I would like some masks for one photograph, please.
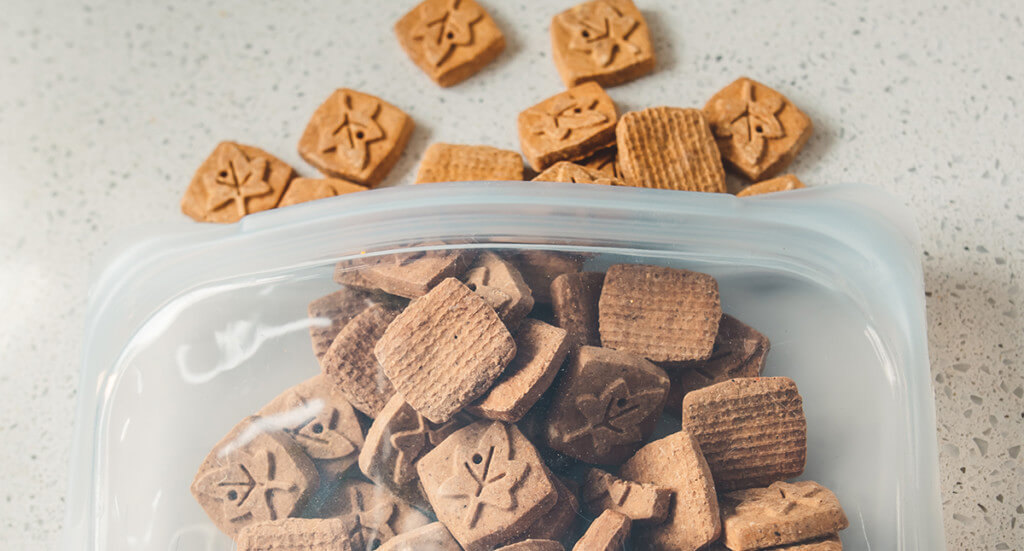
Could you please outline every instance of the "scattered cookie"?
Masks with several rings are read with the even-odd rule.
[[[717,539],[721,532],[721,522],[715,488],[707,463],[696,440],[690,433],[683,429],[678,432],[647,444],[621,467],[620,476],[628,480],[671,488],[675,493],[674,503],[666,522],[654,525],[638,525],[634,531],[641,548],[654,551],[669,550],[695,551]]]
[[[399,314],[399,310],[379,304],[374,304],[356,316],[343,327],[321,360],[321,368],[325,377],[353,406],[372,418],[376,416],[395,392],[394,388],[373,353],[375,344],[385,333],[389,325]]]
[[[279,520],[251,524],[241,529],[236,538],[236,551],[355,551],[351,544],[348,530],[344,522],[339,519],[315,519],[287,518]]]
[[[441,143],[434,143],[427,148],[420,163],[415,182],[417,184],[437,182],[506,180],[524,180],[524,170],[522,157],[517,152],[479,145],[465,145]]]
[[[546,539],[527,539],[520,542],[498,548],[494,551],[564,551],[564,547],[560,542]]]
[[[685,270],[656,266],[633,264],[616,264],[607,269],[599,303],[599,323],[601,342],[603,346],[636,354],[654,361],[682,361],[707,359],[711,355],[722,313],[716,279],[706,274]]]
[[[462,278],[467,287],[482,297],[496,312],[510,330],[514,331],[533,308],[534,302],[531,290],[516,267],[509,261],[492,252],[484,251],[479,254],[474,263],[465,273]]]
[[[298,151],[302,158],[326,175],[369,186],[376,186],[396,163],[409,139],[414,126],[411,118],[399,108],[372,95],[342,88],[335,91],[314,112],[299,142]]]
[[[797,177],[791,174],[786,174],[771,179],[762,181],[749,186],[737,193],[737,197],[745,197],[769,193],[794,190],[806,187]]]
[[[446,250],[425,250],[404,252],[376,257],[371,260],[366,270],[360,273],[360,277],[366,282],[387,293],[407,298],[416,298],[424,295],[439,282],[450,277],[457,277],[463,274],[476,257],[476,251],[461,249],[450,249]]]
[[[605,510],[593,522],[573,548],[573,551],[623,551],[631,528],[631,521],[629,517],[612,510]]]
[[[604,86],[611,86],[633,80],[652,71],[656,62],[647,24],[640,12],[631,0],[594,0],[577,5],[555,16],[551,24],[552,53],[556,67],[567,87],[575,86],[584,82],[596,82]]]
[[[758,377],[733,379],[688,393],[683,401],[682,422],[698,441],[712,473],[716,486],[720,491],[767,485],[774,481],[792,478],[802,473],[806,462],[806,426],[801,397],[794,382],[787,377]]]
[[[396,23],[394,29],[400,44],[412,61],[418,66],[433,80],[442,87],[452,86],[470,77],[496,58],[505,48],[504,35],[490,16],[475,0],[425,0],[416,6]]]
[[[631,186],[678,190],[725,193],[726,189],[722,161],[712,133],[702,110],[667,107],[654,107],[624,114],[616,128],[618,154],[617,161],[625,182]]]
[[[726,163],[751,181],[757,181],[777,175],[790,163],[812,134],[813,126],[810,118],[781,94],[765,85],[747,78],[741,77],[718,92],[707,102],[705,109],[722,157]]]
[[[545,472],[545,467],[533,445],[513,426],[497,421],[479,421],[455,432],[421,459],[417,467],[422,486],[439,520],[444,523],[466,551],[481,551],[492,547],[523,531],[551,509],[557,500],[557,491]]]
[[[362,185],[335,178],[293,178],[277,207],[282,207],[315,200],[337,196],[358,191],[364,191],[369,189]]]
[[[521,250],[514,254],[511,258],[532,291],[535,303],[551,303],[550,286],[556,277],[564,273],[572,273],[581,271],[586,258],[580,254],[553,251],[533,250]]]
[[[833,535],[840,530],[845,529],[849,524],[836,496],[826,488],[813,481],[789,482],[776,482],[765,488],[753,488],[726,493],[721,497],[723,534],[722,543],[732,551],[745,551],[800,542]]]
[[[595,516],[606,510],[612,510],[627,516],[634,522],[650,524],[658,524],[665,520],[671,507],[674,493],[672,489],[652,484],[644,484],[618,478],[600,469],[592,468],[587,472],[583,488],[583,501],[588,513]]]
[[[541,172],[556,162],[581,159],[592,153],[615,143],[615,127],[617,120],[615,105],[598,83],[588,82],[555,95],[521,112],[518,118],[518,130],[520,143],[523,154],[534,170]]]
[[[599,327],[598,303],[602,290],[605,274],[600,272],[578,272],[558,275],[551,284],[552,305],[558,325],[567,331],[571,343],[574,348],[581,346],[601,346]]]
[[[396,536],[383,544],[377,551],[462,551],[462,548],[443,524],[439,522],[434,522]]]
[[[544,515],[519,536],[525,540],[552,540],[564,542],[570,539],[574,533],[574,526],[579,517],[580,505],[575,493],[563,480],[547,469],[547,475],[557,491],[557,500],[549,512]]]
[[[368,294],[356,289],[344,288],[314,300],[308,306],[308,316],[320,321],[310,324],[310,332],[313,350],[318,360],[322,358],[333,342],[335,337],[349,321],[375,302]],[[322,322],[329,320],[329,325]]]
[[[351,544],[353,551],[375,550],[396,536],[427,525],[431,522],[424,514],[382,488],[357,479],[344,479],[331,496],[316,513],[317,518],[334,518],[343,520],[349,532]]]
[[[233,223],[252,213],[272,209],[276,207],[294,175],[292,167],[267,152],[255,147],[232,142],[221,142],[196,171],[181,201],[181,208],[183,213],[200,222]]]
[[[598,171],[608,177],[614,178],[618,181],[622,180],[623,176],[618,166],[617,157],[617,147],[613,146],[599,151],[575,163],[592,170]]]
[[[623,181],[596,169],[586,167],[567,161],[559,161],[536,176],[532,181],[577,183],[607,185],[627,185]]]

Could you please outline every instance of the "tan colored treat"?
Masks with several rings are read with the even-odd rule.
[[[722,497],[723,544],[734,551],[745,551],[806,541],[833,534],[848,527],[849,523],[836,496],[826,488],[813,481],[803,481],[790,483],[779,481],[765,488],[754,488],[725,493]]]
[[[375,257],[360,256],[351,259],[340,261],[336,264],[333,274],[334,281],[340,284],[360,290],[367,291],[374,291],[378,290],[375,284],[365,277],[371,265],[376,262]]]
[[[496,312],[510,330],[514,331],[533,308],[534,302],[531,290],[516,267],[510,262],[492,252],[486,251],[478,255],[473,265],[467,270],[462,279],[469,288],[483,298]]]
[[[455,432],[421,459],[417,467],[422,486],[439,520],[444,523],[466,551],[478,551],[490,548],[524,531],[552,508],[557,500],[557,492],[537,451],[515,426],[496,421],[479,421]]]
[[[333,494],[317,513],[317,517],[342,519],[349,530],[353,550],[361,551],[375,549],[396,536],[430,524],[430,520],[422,513],[381,487],[356,479],[346,479],[338,486]]]
[[[361,426],[353,408],[323,375],[318,375],[287,390],[257,412],[266,422],[282,430],[296,441],[313,461],[319,472],[322,482],[338,478],[357,460],[360,448],[363,444],[363,435]]]
[[[196,171],[181,201],[182,212],[199,222],[231,223],[239,220],[246,215],[276,207],[294,175],[292,167],[270,154],[258,148],[233,142],[221,142]]]
[[[321,368],[326,379],[333,383],[335,387],[353,406],[372,418],[376,416],[395,392],[394,388],[373,353],[375,344],[384,334],[389,325],[398,315],[398,310],[379,304],[374,304],[352,319],[338,334],[321,360]]]
[[[671,488],[675,493],[674,504],[666,521],[656,525],[638,525],[634,531],[641,549],[656,551],[694,551],[717,539],[721,532],[721,522],[716,494],[710,471],[698,444],[690,433],[683,429],[678,432],[644,446],[621,467],[620,476],[628,480]]]
[[[617,115],[614,103],[598,83],[588,82],[555,95],[521,112],[518,118],[518,131],[522,152],[534,170],[539,172],[559,161],[580,159],[600,149],[614,144]]]
[[[843,547],[838,534],[834,534],[823,538],[808,541],[789,545],[777,546],[765,549],[764,551],[842,551]],[[720,541],[713,544],[709,551],[731,551]]]
[[[723,159],[731,167],[753,182],[777,175],[790,163],[812,134],[813,126],[810,118],[781,94],[765,85],[747,78],[741,77],[715,94],[706,104],[705,109]]]
[[[309,303],[308,308],[308,314],[310,318],[324,318],[330,321],[330,325],[310,324],[310,332],[313,350],[319,361],[329,348],[340,331],[351,319],[376,302],[367,294],[358,290],[349,288],[343,288],[338,291],[319,298]]]
[[[485,395],[467,407],[467,411],[477,416],[511,423],[519,421],[552,384],[569,350],[566,330],[533,319],[526,319],[515,333],[516,355]]]
[[[191,485],[191,493],[218,528],[233,538],[244,527],[253,523],[283,519],[300,511],[319,484],[319,478],[314,464],[295,441],[283,433],[261,425],[257,419],[250,417],[237,424],[211,451],[203,461]]]
[[[440,249],[442,250],[412,251],[376,257],[371,262],[366,271],[360,274],[363,280],[388,293],[408,298],[416,298],[424,295],[439,282],[450,277],[457,277],[463,274],[476,256],[476,252],[462,249]]]
[[[654,53],[646,21],[631,0],[595,0],[577,5],[555,16],[551,24],[552,53],[556,67],[567,87],[590,81],[599,83],[604,86],[612,86],[633,80],[653,70],[655,62]]]
[[[574,534],[574,525],[579,517],[580,505],[575,493],[562,479],[547,470],[548,477],[557,491],[557,501],[550,511],[544,515],[518,537],[525,540],[557,540],[563,542],[569,539]]]
[[[660,414],[669,385],[669,379],[660,368],[641,358],[621,351],[586,346],[581,348],[570,360],[566,371],[561,378],[552,398],[545,435],[550,447],[562,453],[589,463],[604,464],[620,464],[636,451],[650,435]]]
[[[609,176],[603,172],[582,166],[566,161],[559,161],[536,176],[532,181],[559,182],[592,184],[605,185],[617,185],[622,186],[627,184],[621,180]]]
[[[573,551],[619,551],[623,550],[631,528],[631,521],[629,517],[612,510],[605,510],[590,526],[573,548]]]
[[[396,536],[383,544],[377,551],[462,551],[462,548],[442,523],[434,522]]]
[[[564,547],[560,542],[546,539],[527,539],[516,543],[498,548],[494,551],[564,551]]]
[[[427,148],[420,163],[415,184],[438,182],[505,180],[524,180],[524,171],[522,158],[517,152],[479,145],[465,145],[441,143],[434,143]]]
[[[558,276],[564,273],[572,273],[580,271],[586,259],[583,255],[571,253],[537,250],[522,250],[512,256],[512,260],[531,289],[536,303],[551,303],[550,289],[552,281]]]
[[[600,469],[591,468],[587,473],[583,489],[583,501],[588,513],[595,516],[606,510],[612,510],[625,515],[635,522],[649,524],[657,524],[665,521],[671,506],[674,492],[669,488],[651,484],[644,484],[618,478]]]
[[[470,77],[496,58],[505,48],[504,35],[489,14],[474,0],[425,0],[416,6],[396,23],[394,29],[400,44],[412,61],[440,86],[445,87],[454,85]]]
[[[288,518],[279,520],[256,523],[243,527],[236,538],[236,551],[354,551],[349,536],[349,532],[344,522],[339,519],[313,519]]]
[[[654,361],[682,361],[707,359],[711,355],[722,313],[716,279],[706,274],[685,270],[656,266],[633,264],[616,264],[607,269],[599,303],[599,325],[602,346],[630,352]]]
[[[586,158],[575,163],[592,170],[598,171],[608,177],[621,181],[623,176],[618,166],[617,157],[617,148],[613,146],[599,151]]]
[[[314,112],[299,142],[298,151],[302,158],[328,176],[370,186],[376,186],[396,163],[408,141],[414,126],[411,118],[399,108],[374,96],[349,89],[342,88],[335,91]]]
[[[585,346],[601,346],[599,327],[598,304],[604,281],[604,274],[599,272],[579,272],[559,275],[551,284],[552,305],[558,325],[567,331],[573,347]]]
[[[726,192],[724,171],[719,152],[707,121],[701,110],[666,107],[655,107],[624,114],[617,127],[618,165],[627,184],[638,187],[722,193]]]
[[[358,191],[364,191],[369,189],[362,185],[335,178],[294,178],[289,185],[281,199],[278,207],[282,207],[315,200],[332,197]]]
[[[797,177],[791,174],[786,174],[771,179],[762,181],[749,186],[737,193],[737,197],[745,197],[769,193],[794,190],[806,187]]]
[[[792,478],[802,473],[806,462],[806,422],[802,406],[802,399],[794,382],[787,377],[759,377],[734,379],[690,392],[684,399],[682,407],[682,423],[698,440],[719,491],[762,486],[775,481]]]

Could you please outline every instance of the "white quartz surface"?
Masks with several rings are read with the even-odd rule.
[[[517,149],[515,118],[519,110],[563,89],[551,62],[547,29],[550,17],[573,2],[485,1],[509,40],[499,59],[469,81],[450,89],[438,89],[401,53],[390,27],[414,2],[127,1],[81,2],[5,0],[0,17],[0,540],[6,549],[54,549],[61,528],[87,289],[94,253],[118,232],[148,223],[194,224],[177,210],[179,199],[194,169],[220,139],[232,139],[264,147],[311,176],[315,172],[299,159],[294,147],[310,113],[333,88],[345,86],[376,94],[410,112],[418,127],[387,185],[410,182],[422,150],[432,141],[479,143]],[[949,549],[1023,549],[1024,541],[1024,331],[1020,274],[1024,268],[1024,10],[1016,0],[981,2],[890,1],[662,2],[639,0],[657,45],[658,67],[652,76],[609,90],[622,111],[656,104],[695,106],[741,74],[778,88],[813,117],[816,132],[791,169],[810,186],[854,181],[881,186],[913,207],[923,238],[931,357],[936,402],[945,529]]]

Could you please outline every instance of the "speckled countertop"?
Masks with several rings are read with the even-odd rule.
[[[481,74],[450,90],[437,89],[401,53],[389,27],[413,2],[348,2],[182,1],[169,4],[120,0],[92,3],[7,0],[0,18],[0,439],[0,538],[10,550],[54,548],[61,528],[88,275],[93,255],[116,231],[147,223],[193,224],[178,211],[178,201],[195,167],[219,139],[235,139],[264,147],[310,175],[314,172],[298,158],[294,145],[310,113],[331,90],[342,85],[380,95],[411,113],[418,124],[410,144],[386,185],[411,181],[419,155],[430,141],[481,143],[516,149],[515,116],[520,109],[562,89],[549,54],[547,24],[560,7],[548,2],[486,2],[508,37],[508,50]],[[658,69],[653,75],[609,91],[622,111],[654,104],[701,105],[715,91],[742,73],[781,89],[813,118],[817,131],[792,168],[809,185],[860,182],[881,186],[912,206],[923,235],[931,359],[936,400],[945,527],[949,549],[1024,549],[1024,313],[1019,306],[1024,258],[1024,72],[1024,27],[1016,0],[976,3],[916,1],[806,2],[640,2],[656,42]]]

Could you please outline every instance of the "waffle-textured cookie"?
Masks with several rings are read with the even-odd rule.
[[[564,547],[560,542],[546,539],[527,539],[516,543],[498,548],[494,551],[564,551]]]
[[[473,75],[499,55],[505,47],[504,35],[489,14],[475,0],[425,0],[416,6],[396,23],[394,29],[400,45],[414,63],[439,85],[445,87],[454,85]]]
[[[462,551],[461,547],[442,523],[434,522],[396,536],[383,544],[377,551]]]
[[[277,207],[282,207],[315,200],[337,196],[358,191],[366,191],[368,187],[352,182],[335,178],[293,178]]]
[[[533,308],[534,302],[531,290],[517,268],[509,261],[492,252],[486,251],[479,254],[473,264],[462,277],[463,282],[472,290],[483,298],[493,308],[509,329],[513,331]]]
[[[233,142],[221,142],[196,171],[181,201],[182,212],[200,222],[232,223],[239,220],[246,215],[276,207],[294,175],[292,167],[270,154],[258,148]]]
[[[753,488],[725,493],[721,497],[723,533],[722,543],[732,551],[744,551],[802,542],[832,535],[848,526],[848,521],[836,496],[826,488],[813,481],[787,482],[779,481],[765,488]]]
[[[655,58],[647,24],[640,11],[631,0],[595,0],[579,4],[553,17],[550,29],[554,64],[568,88],[584,82],[597,82],[604,86],[611,86],[632,80],[652,71],[655,64]]]
[[[508,180],[523,180],[524,176],[523,160],[519,153],[487,146],[434,143],[427,148],[420,163],[415,182],[416,184],[438,182]]]
[[[705,110],[723,159],[731,167],[750,180],[757,181],[777,175],[790,163],[812,134],[813,126],[810,118],[781,94],[765,85],[747,78],[741,77],[718,92],[706,103]]]
[[[443,281],[425,295],[413,301],[391,324],[376,345],[374,352],[394,386],[419,413],[433,422],[442,423],[486,392],[516,354],[516,345],[512,336],[491,307],[480,297],[453,277]]]
[[[579,183],[605,185],[627,185],[623,181],[597,169],[583,166],[567,161],[559,161],[536,176],[532,181]]]
[[[685,428],[678,432],[647,444],[622,466],[619,475],[628,480],[671,488],[675,493],[675,500],[665,523],[653,525],[637,525],[633,531],[640,548],[655,551],[668,551],[672,550],[695,551],[717,539],[721,532],[721,521],[714,483],[699,444]]]
[[[255,523],[244,527],[236,538],[236,551],[357,551],[352,547],[348,529],[341,519],[312,519],[288,518],[279,520]]]
[[[375,345],[398,314],[399,310],[380,304],[374,304],[349,321],[338,334],[320,362],[323,374],[348,401],[353,406],[372,418],[376,416],[395,392],[394,388],[373,353]]]
[[[521,112],[518,118],[518,130],[520,143],[523,154],[534,170],[541,172],[556,162],[580,159],[598,150],[614,144],[617,115],[613,101],[597,83],[588,82],[555,95]]]
[[[340,331],[351,319],[376,302],[371,295],[360,290],[346,287],[310,302],[308,306],[308,314],[310,318],[322,318],[331,322],[328,324],[318,323],[310,325],[310,334],[314,353],[319,361],[329,348]]]
[[[342,481],[331,493],[329,497],[312,515],[318,518],[340,518],[348,527],[353,551],[375,550],[396,536],[427,525],[431,522],[424,514],[381,487],[353,478],[349,478]]]
[[[618,151],[617,155],[618,165],[627,184],[639,187],[722,193],[726,192],[724,170],[719,152],[709,125],[701,110],[669,107],[655,107],[624,114],[616,128]]]
[[[618,166],[617,155],[617,147],[613,146],[599,151],[575,163],[579,165],[599,172],[607,176],[621,181],[623,176]]]
[[[580,272],[586,259],[583,255],[564,252],[536,250],[521,250],[513,255],[511,259],[517,267],[532,291],[535,303],[551,303],[550,287],[556,277],[564,273]]]
[[[574,348],[581,346],[601,346],[599,327],[598,304],[602,290],[605,274],[600,272],[578,272],[559,275],[553,281],[551,285],[552,305],[558,325],[567,331],[571,343]]]
[[[475,251],[463,249],[440,249],[432,250],[410,251],[376,257],[370,260],[366,270],[360,273],[360,277],[369,284],[387,293],[407,298],[416,298],[425,294],[443,279],[461,276],[473,261],[476,255]]]
[[[711,355],[721,316],[721,309],[717,283],[713,277],[703,273],[657,266],[633,264],[620,264],[609,267],[606,273],[599,303],[599,322],[601,342],[605,347],[626,351],[654,361],[681,361],[706,359]]]
[[[547,474],[557,492],[557,500],[549,512],[544,515],[519,536],[525,540],[552,540],[564,542],[570,539],[575,531],[575,527],[580,511],[580,505],[575,492],[560,478],[548,470]]]
[[[606,510],[612,510],[628,516],[634,522],[650,524],[657,524],[665,521],[671,506],[674,493],[672,489],[652,484],[645,484],[622,479],[596,468],[592,468],[587,472],[583,488],[583,502],[588,513],[595,516]]]
[[[794,382],[785,376],[733,379],[691,392],[683,400],[682,423],[698,440],[719,491],[767,485],[772,482],[792,478],[802,473],[806,462],[806,422],[802,406],[802,399]]]
[[[806,187],[797,177],[791,174],[786,174],[780,176],[759,182],[749,186],[737,193],[737,197],[746,197],[755,195],[800,189]]]
[[[624,547],[631,528],[631,521],[629,517],[613,510],[605,510],[592,523],[573,548],[573,551],[621,551]]]

